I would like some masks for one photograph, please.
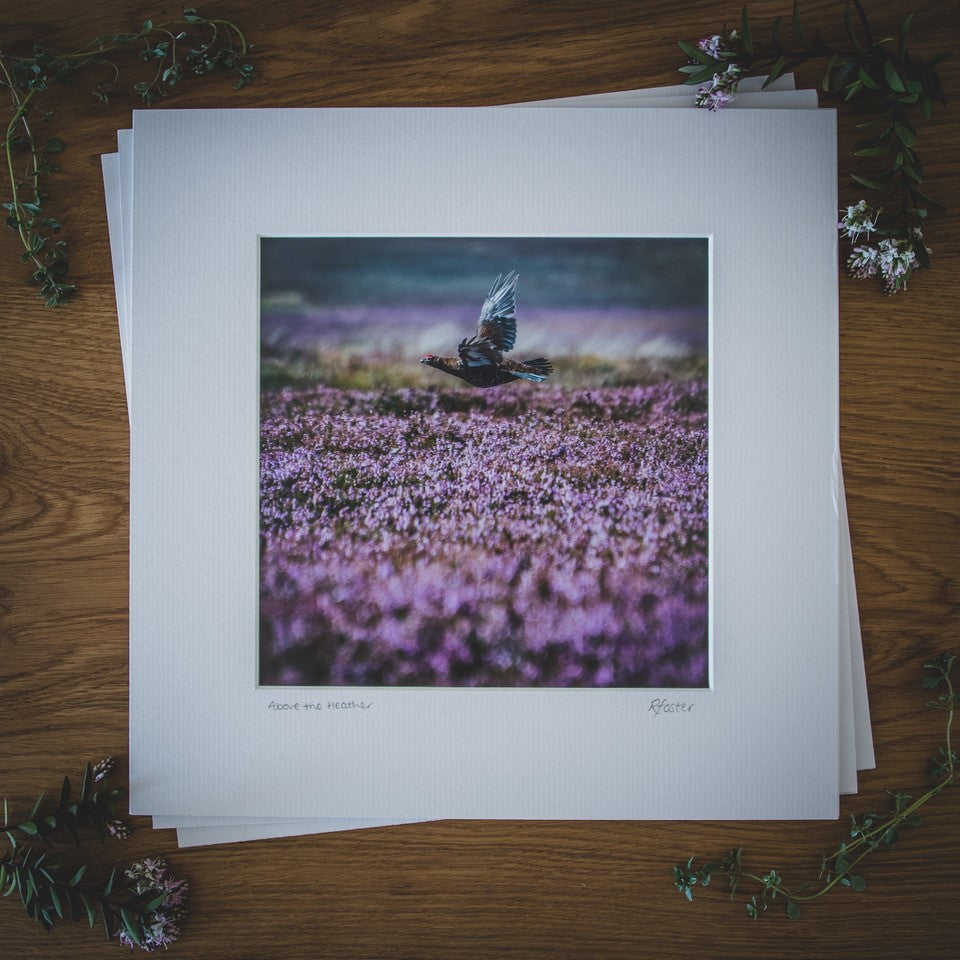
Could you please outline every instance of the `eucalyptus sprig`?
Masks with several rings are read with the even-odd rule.
[[[48,931],[61,919],[86,920],[91,928],[100,920],[108,939],[116,938],[124,945],[151,951],[171,945],[179,936],[179,927],[185,913],[186,882],[170,875],[164,861],[147,859],[134,864],[125,871],[112,870],[105,880],[92,883],[86,878],[90,863],[68,864],[52,846],[62,833],[79,845],[81,827],[93,826],[101,839],[129,837],[129,826],[115,815],[113,803],[127,796],[127,790],[113,786],[106,780],[115,765],[111,758],[94,765],[86,764],[80,795],[72,800],[70,781],[65,776],[56,808],[43,813],[44,794],[39,797],[26,820],[10,820],[8,801],[4,800],[4,830],[10,846],[0,854],[0,895],[7,897],[17,894],[27,914]],[[33,844],[39,838],[44,847]]]
[[[779,899],[783,903],[786,915],[793,920],[800,916],[800,905],[817,900],[839,885],[858,892],[866,889],[866,882],[858,868],[875,850],[893,848],[903,828],[916,828],[922,823],[919,810],[957,780],[960,760],[952,745],[951,730],[955,709],[960,706],[960,692],[955,691],[951,676],[955,656],[944,653],[924,665],[923,689],[941,691],[935,700],[927,700],[928,707],[946,712],[945,741],[930,760],[929,775],[935,784],[916,798],[900,790],[889,792],[892,809],[885,814],[871,813],[851,817],[849,836],[830,854],[823,858],[816,880],[789,887],[775,868],[761,874],[746,871],[742,863],[743,849],[737,849],[718,860],[709,861],[698,867],[691,856],[684,864],[673,867],[675,886],[680,893],[692,902],[694,885],[706,887],[717,874],[726,875],[729,886],[730,900],[734,900],[742,885],[758,890],[745,901],[746,914],[755,920]]]
[[[9,89],[12,111],[4,140],[9,199],[1,205],[8,212],[4,222],[17,233],[23,249],[20,261],[30,265],[29,283],[40,285],[39,295],[50,307],[64,304],[77,288],[65,280],[68,269],[65,240],[55,238],[64,224],[45,210],[44,178],[60,169],[55,158],[67,147],[61,137],[39,137],[38,125],[50,122],[55,114],[45,111],[38,124],[34,123],[35,112],[49,86],[71,82],[79,71],[92,66],[107,66],[109,75],[91,91],[95,99],[106,104],[118,86],[119,69],[115,61],[118,54],[135,51],[138,59],[152,65],[148,77],[133,84],[133,91],[147,106],[156,103],[186,76],[219,73],[234,74],[236,90],[246,86],[254,76],[254,67],[245,61],[249,48],[243,32],[229,20],[206,18],[192,8],[184,8],[182,19],[155,24],[147,19],[139,31],[101,36],[68,54],[34,43],[31,54],[19,55],[0,49],[0,88]]]
[[[770,43],[754,37],[747,8],[743,7],[739,29],[725,29],[696,43],[678,42],[690,61],[679,69],[688,76],[685,83],[698,86],[697,105],[716,111],[735,98],[739,82],[745,75],[767,73],[764,88],[788,71],[815,60],[825,61],[820,87],[826,95],[842,102],[853,102],[858,111],[876,116],[857,125],[865,137],[856,143],[855,152],[868,166],[850,176],[859,185],[882,195],[870,211],[872,229],[881,240],[877,246],[854,247],[847,264],[853,277],[881,277],[889,294],[903,289],[915,268],[930,268],[930,250],[925,246],[921,227],[931,210],[944,209],[942,204],[922,191],[923,169],[915,146],[918,139],[917,118],[930,119],[933,102],[947,103],[936,67],[951,54],[944,52],[924,60],[907,47],[913,16],[907,16],[897,35],[877,39],[860,0],[848,0],[843,11],[847,45],[830,44],[816,28],[811,35],[802,24],[796,0],[792,12],[792,43],[781,38],[782,16],[774,20]],[[852,212],[868,208],[864,200],[849,207],[839,226],[845,238],[855,241],[859,233],[847,229]]]

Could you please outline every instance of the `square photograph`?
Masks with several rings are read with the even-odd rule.
[[[259,681],[262,686],[366,686],[611,688],[706,687],[709,682],[708,438],[709,242],[707,238],[513,238],[299,237],[260,239]]]

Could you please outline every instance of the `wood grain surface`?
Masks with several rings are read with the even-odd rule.
[[[670,866],[693,853],[713,855],[742,844],[751,863],[803,878],[838,841],[845,823],[440,823],[177,852],[173,830],[153,832],[142,818],[133,839],[95,851],[106,864],[122,864],[145,855],[166,855],[191,882],[191,915],[171,958],[516,958],[781,957],[947,958],[960,954],[960,828],[955,791],[929,807],[923,826],[869,864],[866,893],[840,892],[805,910],[796,923],[774,915],[754,924],[717,889],[688,904],[673,890]],[[100,106],[87,97],[93,78],[52,92],[56,133],[69,143],[49,201],[67,224],[71,266],[82,291],[67,308],[47,310],[24,283],[12,232],[0,239],[0,789],[21,806],[89,758],[125,754],[127,741],[128,435],[99,156],[114,149],[116,128],[130,125],[131,98]],[[929,191],[953,208],[928,225],[934,268],[892,299],[867,284],[841,280],[842,441],[878,766],[861,778],[861,795],[842,801],[843,815],[888,805],[885,789],[922,787],[928,755],[942,733],[917,683],[924,657],[960,645],[958,450],[960,129],[953,102],[924,124],[920,143]],[[202,11],[238,21],[255,45],[256,84],[237,94],[223,78],[185,83],[164,107],[492,104],[678,82],[677,38],[695,39],[740,16],[738,5],[709,2],[565,2],[561,0],[334,0],[212,1]],[[7,47],[35,40],[64,48],[179,11],[117,0],[3,0],[0,43]],[[12,900],[0,902],[0,957],[117,957],[98,932],[66,924],[45,936]],[[956,2],[871,3],[879,30],[891,34],[911,9],[918,52],[960,47],[960,16]],[[861,192],[846,185],[856,120],[840,112],[841,197],[854,202]],[[805,20],[839,36],[841,2],[806,2]],[[755,33],[789,10],[788,0],[751,3]],[[955,59],[941,69],[947,92],[960,93],[960,69]],[[799,80],[815,86],[821,71],[811,68]]]

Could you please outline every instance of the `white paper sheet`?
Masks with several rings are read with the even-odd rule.
[[[860,711],[865,717],[867,722],[866,729],[866,736],[860,739],[865,756],[873,751],[870,748],[869,719],[869,714],[865,709]],[[862,648],[858,642],[856,653],[851,646],[849,651],[850,657],[846,658],[848,669],[850,662],[851,657],[855,663],[859,662],[861,677],[862,675]],[[360,825],[358,821],[344,821],[340,829],[349,828]],[[316,830],[319,829],[323,825],[313,821],[307,821],[306,823]],[[209,822],[216,818],[209,818],[199,817],[197,818],[192,818],[193,821],[202,822]],[[865,708],[865,684],[863,684],[864,688],[864,696],[859,699],[858,703]],[[849,735],[851,731],[851,724],[847,723],[844,727]],[[106,159],[104,163],[105,169],[105,178],[108,178],[107,163]],[[271,818],[268,822],[278,826],[280,825]],[[236,822],[234,822],[230,825],[230,829],[234,829],[236,826]],[[257,830],[252,832],[262,835],[262,831]],[[108,197],[110,193],[110,185],[108,182]],[[124,311],[120,310],[122,320]],[[847,545],[849,547],[849,541],[846,537]],[[855,788],[855,773],[854,775],[854,790]],[[301,830],[304,824],[299,824]],[[683,92],[683,87],[679,89]],[[124,326],[123,321],[120,326]],[[618,95],[610,95],[615,97]],[[856,654],[859,653],[859,658]],[[846,529],[844,526],[844,532]]]
[[[835,119],[833,111],[726,111],[591,109],[136,111],[134,181],[151,184],[138,195],[132,257],[152,266],[134,274],[133,421],[131,468],[131,811],[186,815],[202,804],[214,815],[517,818],[835,818],[838,800],[838,520],[831,478],[837,433]],[[559,697],[505,689],[351,689],[377,708],[313,728],[266,711],[278,691],[249,688],[256,610],[256,491],[257,457],[256,235],[371,235],[670,235],[681,223],[687,236],[713,235],[712,452],[713,685],[680,722],[656,726],[644,705],[652,691],[565,690]],[[694,153],[708,136],[714,153],[692,181],[678,160]],[[766,214],[772,202],[792,220],[786,237]],[[275,165],[293,155],[284,182],[292,191],[276,193]],[[752,731],[749,751],[738,741],[744,726]],[[510,157],[483,148],[506,141]],[[324,777],[332,769],[350,770],[349,779]],[[642,179],[629,161],[644,158]],[[802,287],[793,263],[804,262]]]

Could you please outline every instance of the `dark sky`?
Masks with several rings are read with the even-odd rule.
[[[314,305],[345,306],[353,304],[386,305],[474,302],[479,305],[497,274],[517,269],[522,279],[517,301],[532,306],[628,306],[642,308],[707,308],[708,289],[708,243],[707,239],[565,238],[263,238],[261,246],[261,294],[298,293]]]

